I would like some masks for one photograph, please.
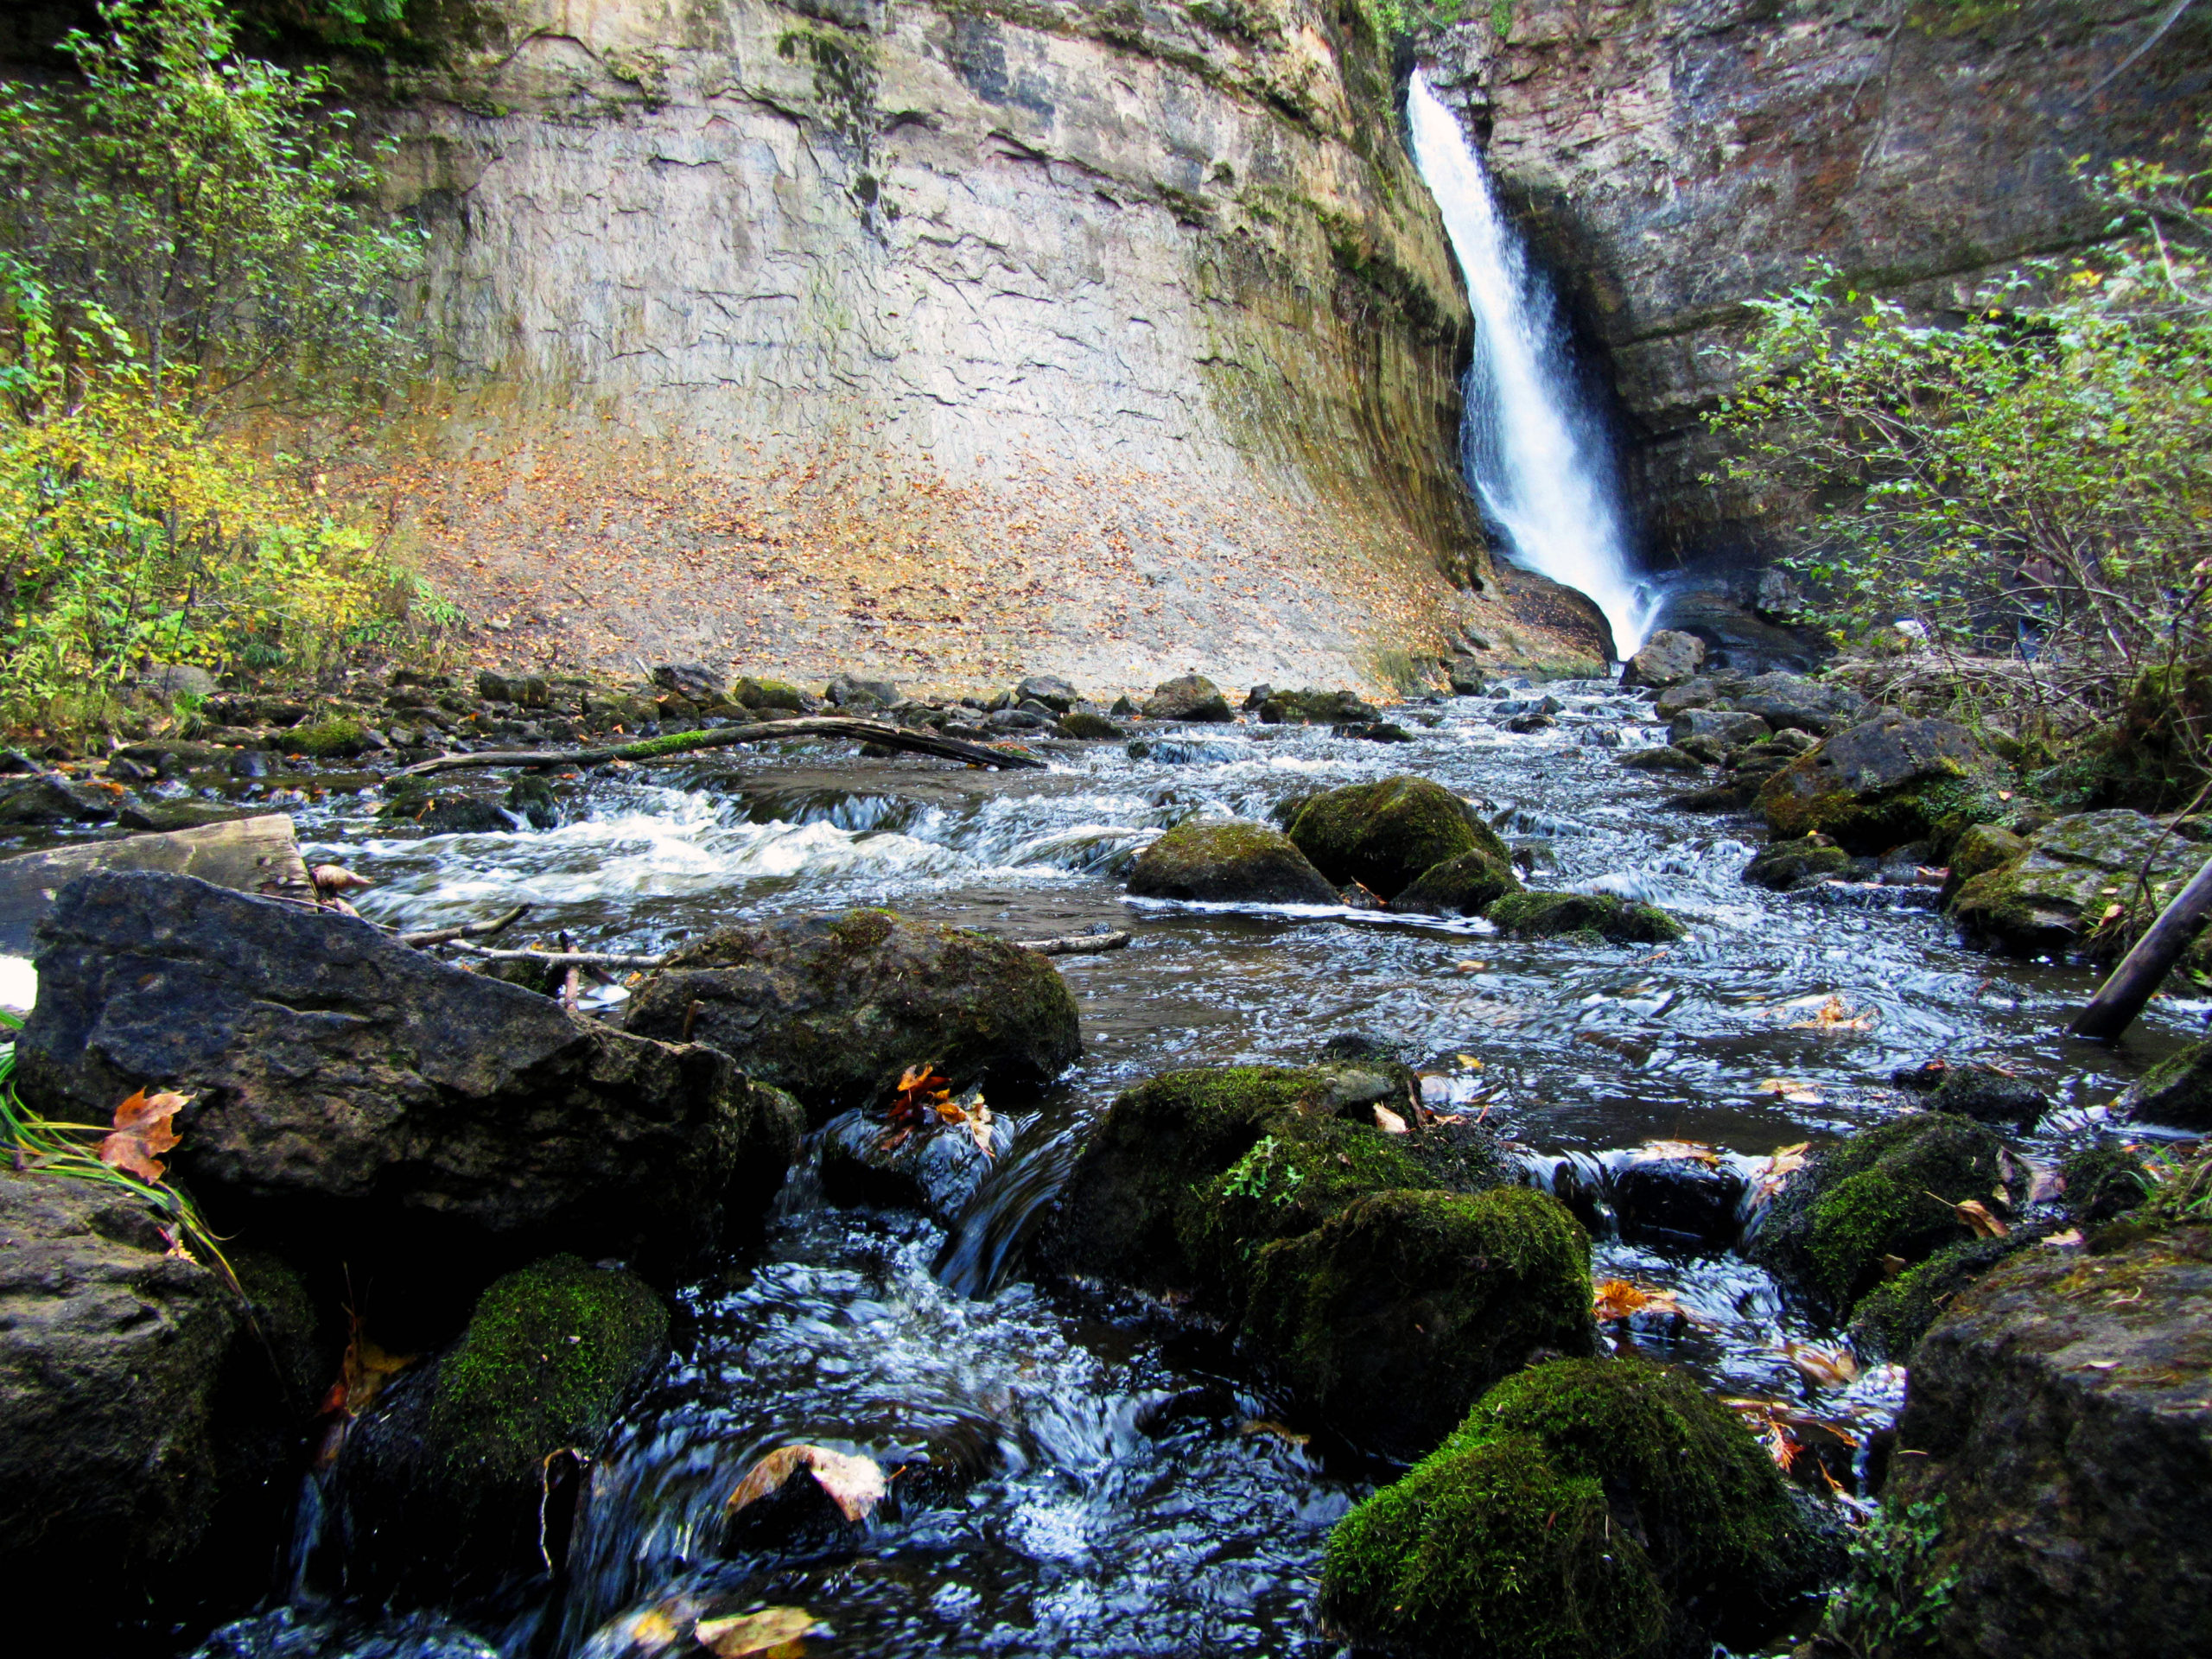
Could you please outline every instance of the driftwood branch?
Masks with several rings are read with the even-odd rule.
[[[529,961],[559,966],[651,969],[665,966],[668,957],[608,952],[529,949],[497,949],[453,940],[451,947],[479,959],[499,961]]]
[[[1125,947],[1131,942],[1131,936],[1126,930],[1105,933],[1072,936],[1031,941],[1014,941],[1017,948],[1046,956],[1100,954]]]
[[[885,722],[840,717],[806,717],[669,734],[618,745],[570,750],[501,751],[444,754],[391,773],[394,778],[416,777],[456,770],[586,766],[612,760],[645,762],[707,750],[754,742],[812,737],[847,739],[974,765],[1004,769],[1042,769],[1046,763],[1032,756],[905,728]]]
[[[2212,912],[2212,859],[2207,862],[2164,909],[2101,987],[2069,1028],[2072,1035],[2094,1040],[2113,1041],[2136,1017]]]
[[[446,928],[397,935],[399,943],[418,948],[493,936],[503,931],[527,914],[531,906],[524,903],[494,918]]]

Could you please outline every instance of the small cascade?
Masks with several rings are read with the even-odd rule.
[[[1408,111],[1414,159],[1439,207],[1464,275],[1477,327],[1476,354],[1465,384],[1464,464],[1470,486],[1505,537],[1513,562],[1588,595],[1606,615],[1620,656],[1632,655],[1649,632],[1658,595],[1636,576],[1605,438],[1596,412],[1586,407],[1571,372],[1567,338],[1554,297],[1539,274],[1531,270],[1519,237],[1500,212],[1484,166],[1457,120],[1416,68],[1409,89]]]

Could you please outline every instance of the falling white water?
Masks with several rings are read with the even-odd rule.
[[[1507,539],[1514,563],[1584,593],[1605,613],[1623,658],[1637,650],[1649,632],[1657,595],[1634,576],[1603,429],[1582,400],[1570,370],[1567,340],[1554,297],[1528,263],[1520,238],[1499,212],[1485,169],[1456,118],[1436,97],[1418,68],[1411,79],[1408,109],[1415,162],[1437,202],[1465,279],[1478,333],[1475,359],[1467,377],[1463,447],[1471,485]]]

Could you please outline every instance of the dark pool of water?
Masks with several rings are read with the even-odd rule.
[[[477,918],[528,900],[527,932],[645,952],[743,918],[867,902],[1020,938],[1126,926],[1130,949],[1059,962],[1082,1007],[1086,1057],[1057,1088],[991,1103],[1017,1133],[967,1217],[949,1231],[914,1216],[825,1209],[798,1177],[765,1251],[683,1291],[690,1337],[600,1462],[563,1595],[400,1618],[302,1599],[219,1632],[215,1654],[613,1656],[654,1652],[658,1632],[760,1600],[807,1607],[824,1622],[806,1650],[830,1656],[1288,1654],[1315,1647],[1309,1612],[1325,1535],[1379,1471],[1299,1434],[1224,1355],[1106,1310],[1062,1304],[1019,1278],[1019,1234],[1074,1158],[1085,1127],[1120,1087],[1176,1065],[1309,1061],[1331,1034],[1357,1028],[1421,1056],[1432,1097],[1484,1112],[1540,1168],[1665,1137],[1752,1159],[1884,1118],[1900,1108],[1888,1073],[1929,1057],[1999,1056],[2062,1103],[2036,1146],[2046,1154],[2103,1130],[2103,1109],[2130,1077],[2193,1031],[2203,1008],[2162,1001],[2120,1052],[2082,1050],[2058,1034],[2092,976],[1967,953],[1927,911],[1785,898],[1743,885],[1745,826],[1667,810],[1662,785],[1580,739],[1591,727],[1659,741],[1648,704],[1571,686],[1559,728],[1523,737],[1503,732],[1482,699],[1444,704],[1413,745],[1384,747],[1276,728],[1206,731],[1190,761],[1135,760],[1113,744],[1059,756],[1049,773],[972,773],[928,761],[851,760],[798,746],[590,779],[555,831],[406,838],[381,832],[359,799],[306,810],[305,832],[378,885],[359,904],[373,918],[416,927]],[[1193,813],[1260,817],[1288,793],[1414,771],[1484,803],[1501,830],[1551,864],[1535,881],[1661,902],[1692,923],[1691,938],[1660,950],[1503,940],[1481,924],[1131,904],[1117,874],[1151,835]],[[1640,1319],[1623,1338],[1691,1366],[1722,1393],[1792,1401],[1863,1430],[1894,1412],[1902,1379],[1888,1368],[1822,1394],[1791,1363],[1785,1344],[1816,1340],[1763,1274],[1732,1255],[1696,1258],[1600,1238],[1597,1273],[1675,1292],[1688,1316]],[[925,1446],[971,1472],[964,1489],[887,1510],[856,1552],[749,1554],[722,1538],[721,1502],[755,1456],[798,1439],[885,1458]]]

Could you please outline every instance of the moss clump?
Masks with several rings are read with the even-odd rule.
[[[2133,1116],[2152,1122],[2182,1128],[2212,1128],[2212,1040],[2192,1043],[2156,1065],[2130,1088],[2125,1102]]]
[[[1263,825],[1241,821],[1193,821],[1174,827],[1142,851],[1132,871],[1128,887],[1131,895],[1191,901],[1334,905],[1338,894],[1287,836]]]
[[[1850,855],[1822,836],[1808,836],[1796,839],[1774,842],[1756,855],[1743,872],[1743,881],[1777,891],[1788,891],[1847,872],[1852,861]]]
[[[534,1483],[544,1457],[566,1446],[594,1451],[608,1431],[626,1395],[665,1352],[670,1314],[657,1294],[628,1272],[593,1268],[574,1256],[556,1256],[499,1279],[482,1294],[461,1339],[439,1364],[429,1412],[429,1440],[434,1455],[459,1494]]]
[[[1255,1260],[1243,1330],[1247,1342],[1274,1363],[1300,1396],[1332,1421],[1358,1423],[1363,1442],[1405,1456],[1435,1444],[1484,1389],[1540,1350],[1585,1354],[1592,1349],[1588,1236],[1549,1195],[1516,1185],[1464,1196],[1436,1192],[1385,1190],[1354,1199],[1313,1230],[1263,1246]]]
[[[1957,1294],[2018,1246],[2009,1239],[1974,1239],[1945,1247],[1923,1262],[1868,1293],[1859,1304],[1847,1331],[1853,1346],[1867,1358],[1904,1363],[1914,1347]]]
[[[366,734],[358,721],[345,718],[334,718],[295,728],[285,734],[283,741],[288,751],[321,759],[357,755],[367,747]]]
[[[1747,1243],[1747,1255],[1792,1281],[1840,1316],[1884,1279],[1885,1257],[1915,1264],[1967,1236],[1967,1229],[1951,1205],[1972,1198],[1996,1209],[2001,1143],[1994,1133],[1967,1118],[1924,1112],[1901,1117],[1815,1154],[1761,1215]]]
[[[2024,838],[1995,823],[1978,823],[1965,830],[1952,849],[1949,863],[1951,879],[1961,883],[1974,877],[2012,863],[2025,854],[2029,844]]]
[[[1571,1359],[1545,1363],[1509,1378],[1487,1393],[1453,1435],[1402,1480],[1376,1494],[1340,1522],[1329,1540],[1320,1597],[1325,1623],[1359,1643],[1411,1655],[1526,1654],[1546,1659],[1623,1659],[1685,1648],[1691,1635],[1758,1639],[1815,1566],[1815,1549],[1777,1471],[1735,1419],[1681,1371],[1635,1360]]]
[[[1478,915],[1497,900],[1523,889],[1510,862],[1497,858],[1487,849],[1476,849],[1429,868],[1391,901],[1391,908],[1401,912],[1439,915]]]
[[[744,677],[738,681],[732,694],[734,701],[746,709],[756,711],[779,710],[797,713],[804,710],[804,695],[798,687],[784,682]]]
[[[1508,894],[1490,906],[1484,914],[1503,932],[1520,938],[1551,937],[1588,932],[1611,943],[1662,944],[1683,938],[1687,931],[1675,917],[1657,906],[1606,895],[1527,892]]]
[[[2060,1166],[2068,1215],[2082,1226],[2100,1225],[2142,1205],[2150,1192],[2152,1179],[2139,1154],[2121,1146],[2099,1145],[2075,1150]]]
[[[1331,790],[1306,802],[1289,822],[1288,836],[1327,880],[1340,884],[1357,881],[1386,899],[1395,897],[1428,869],[1472,851],[1485,851],[1498,865],[1510,867],[1510,854],[1497,834],[1478,819],[1467,804],[1438,784],[1414,776],[1401,775],[1373,784]]]

